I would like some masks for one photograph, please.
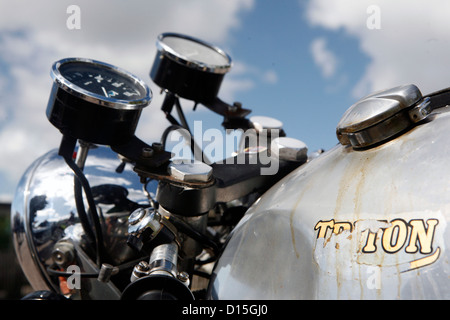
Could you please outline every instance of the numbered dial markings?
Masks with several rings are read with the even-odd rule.
[[[61,75],[75,85],[89,92],[108,98],[113,98],[119,100],[138,100],[146,97],[146,89],[131,78],[125,76],[115,70],[106,68],[102,66],[94,64],[90,64],[82,62],[72,62],[61,65],[59,69]]]

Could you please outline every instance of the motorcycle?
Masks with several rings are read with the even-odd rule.
[[[39,158],[27,169],[18,185],[12,205],[11,214],[14,247],[20,266],[35,291],[23,299],[199,300],[290,299],[450,299],[448,256],[449,238],[446,234],[449,170],[444,164],[450,153],[447,141],[450,93],[448,89],[423,96],[415,85],[404,85],[367,96],[350,107],[339,122],[336,132],[339,144],[330,150],[310,153],[302,141],[286,136],[278,119],[254,116],[238,102],[230,104],[217,97],[222,81],[232,65],[231,58],[220,48],[187,35],[165,32],[157,38],[157,54],[149,75],[165,94],[161,109],[171,124],[162,134],[160,141],[148,144],[134,135],[140,115],[152,99],[152,92],[142,80],[122,69],[100,61],[78,58],[58,60],[52,67],[53,86],[46,112],[48,120],[62,133],[60,146]],[[229,158],[212,162],[197,144],[181,107],[181,99],[191,100],[224,117],[222,125],[228,132],[240,131],[241,137],[239,149]],[[182,159],[167,150],[167,139],[177,131],[192,157]]]

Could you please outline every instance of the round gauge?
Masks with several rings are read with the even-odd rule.
[[[47,109],[47,116],[50,122],[58,128],[63,134],[94,143],[112,145],[123,144],[133,137],[142,109],[151,103],[151,91],[143,81],[128,72],[109,64],[93,60],[77,58],[69,58],[55,62],[50,73],[54,81]]]
[[[91,102],[114,108],[141,108],[147,106],[151,99],[151,94],[147,85],[142,81],[133,75],[114,66],[101,62],[92,60],[76,58],[69,58],[57,62],[53,65],[52,72],[52,76],[54,80],[61,88],[74,95]]]
[[[218,48],[200,40],[180,34],[167,33],[159,36],[157,43],[158,49],[166,53],[168,57],[173,59],[180,63],[192,68],[208,72],[217,73],[227,73],[231,67],[231,59],[225,52]]]
[[[198,39],[184,35],[173,33],[164,33],[159,36],[156,45],[158,51],[155,58],[150,75],[153,81],[159,86],[184,98],[207,104],[210,104],[216,97],[219,91],[224,75],[230,70],[232,63],[231,58],[222,50],[216,47]]]

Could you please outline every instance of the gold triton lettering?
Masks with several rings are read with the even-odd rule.
[[[318,234],[318,238],[324,238],[326,237],[326,233],[328,229],[331,229],[334,234],[339,234],[343,232],[345,230],[347,230],[351,232],[353,228],[352,224],[349,222],[335,222],[334,219],[333,220],[325,221],[320,221],[316,224],[315,229],[315,230],[319,230]]]
[[[328,228],[333,229],[334,227],[334,220],[329,220],[331,221],[319,221],[316,225],[314,229],[315,230],[319,230],[317,237],[320,238],[324,238],[326,237],[326,233]]]
[[[439,247],[436,250],[433,254],[420,259],[415,260],[409,263],[409,269],[405,271],[407,271],[415,269],[429,265],[433,263],[439,258],[440,252],[441,251]]]
[[[440,248],[434,249],[433,244],[437,227],[439,223],[439,219],[413,219],[408,222],[402,219],[397,218],[390,221],[382,220],[376,220],[383,225],[374,230],[367,228],[361,230],[361,253],[367,254],[375,252],[380,249],[389,254],[394,254],[403,249],[406,253],[411,254],[419,253],[422,254],[431,254],[431,255],[410,262],[409,270],[418,268],[433,263],[439,258],[440,252]],[[316,223],[314,230],[317,231],[317,239],[324,238],[328,238],[333,235],[338,235],[344,231],[353,231],[361,220],[353,222],[345,221],[341,221],[337,222],[333,219],[327,221],[322,220]]]
[[[419,250],[417,246],[418,241],[420,245],[420,253],[424,254],[428,254],[433,251],[432,246],[436,225],[440,222],[436,219],[428,219],[427,222],[428,227],[425,231],[425,226],[423,220],[411,220],[409,223],[412,227],[411,235],[409,243],[405,250],[409,253],[415,253]]]
[[[335,234],[339,234],[345,230],[352,231],[352,224],[349,222],[336,222],[334,225],[333,231]]]
[[[371,230],[368,230],[364,231],[368,233],[367,238],[367,239],[363,248],[362,247],[362,252],[365,253],[372,253],[376,252],[377,248],[376,244],[375,243],[377,234],[370,231]]]
[[[395,253],[399,251],[404,245],[407,239],[408,234],[408,229],[407,225],[405,221],[401,219],[397,219],[390,222],[392,226],[384,230],[382,238],[382,246],[384,250],[389,253]]]

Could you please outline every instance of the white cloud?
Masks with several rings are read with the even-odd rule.
[[[278,81],[278,77],[277,73],[273,70],[269,70],[264,73],[262,78],[264,82],[268,83],[269,84],[276,84]]]
[[[311,25],[318,26],[334,31],[343,31],[359,40],[361,51],[368,56],[371,60],[358,84],[355,86],[353,94],[357,98],[374,91],[406,83],[412,83],[417,85],[424,94],[450,86],[450,77],[448,71],[450,67],[450,40],[447,33],[450,28],[450,21],[447,16],[450,11],[450,2],[446,0],[427,1],[423,0],[410,1],[406,0],[360,0],[356,1],[344,0],[311,0],[308,4],[306,15]],[[380,29],[370,29],[367,25],[368,19],[373,19],[374,11],[367,11],[369,7],[374,5],[379,7]]]
[[[239,91],[244,91],[249,90],[255,87],[255,85],[262,83],[272,85],[276,84],[278,81],[278,75],[276,71],[271,69],[267,70],[264,70],[258,67],[251,65],[245,64],[239,61],[234,61],[233,66],[232,73],[225,80],[224,88],[221,88],[221,94],[223,91],[225,98],[229,98],[233,97],[229,94]]]
[[[333,52],[327,47],[327,41],[323,38],[316,38],[312,43],[310,49],[311,49],[311,53],[316,64],[321,70],[322,74],[325,78],[330,78],[335,74],[337,65],[337,59]]]
[[[178,32],[195,36],[223,47],[229,40],[230,31],[240,26],[239,12],[253,9],[254,0],[205,1],[201,0],[166,0],[152,1],[140,0],[130,1],[112,0],[94,1],[82,0],[78,1],[68,0],[55,1],[45,0],[33,2],[22,0],[0,0],[0,108],[0,145],[2,149],[0,160],[0,176],[8,181],[1,181],[0,194],[5,192],[5,183],[12,189],[27,166],[38,156],[59,145],[61,135],[46,119],[45,112],[51,87],[50,68],[54,61],[71,56],[92,58],[110,63],[130,71],[143,79],[152,89],[154,98],[151,105],[143,111],[136,134],[143,140],[152,141],[159,140],[162,131],[168,124],[159,108],[162,102],[163,96],[159,94],[159,89],[150,81],[149,74],[156,51],[155,43],[158,35],[163,32]],[[75,4],[81,8],[81,30],[69,30],[66,25],[66,21],[70,15],[66,12],[67,6]],[[242,90],[252,85],[247,83],[233,83],[232,79],[226,79],[223,89],[230,98],[237,90]]]

